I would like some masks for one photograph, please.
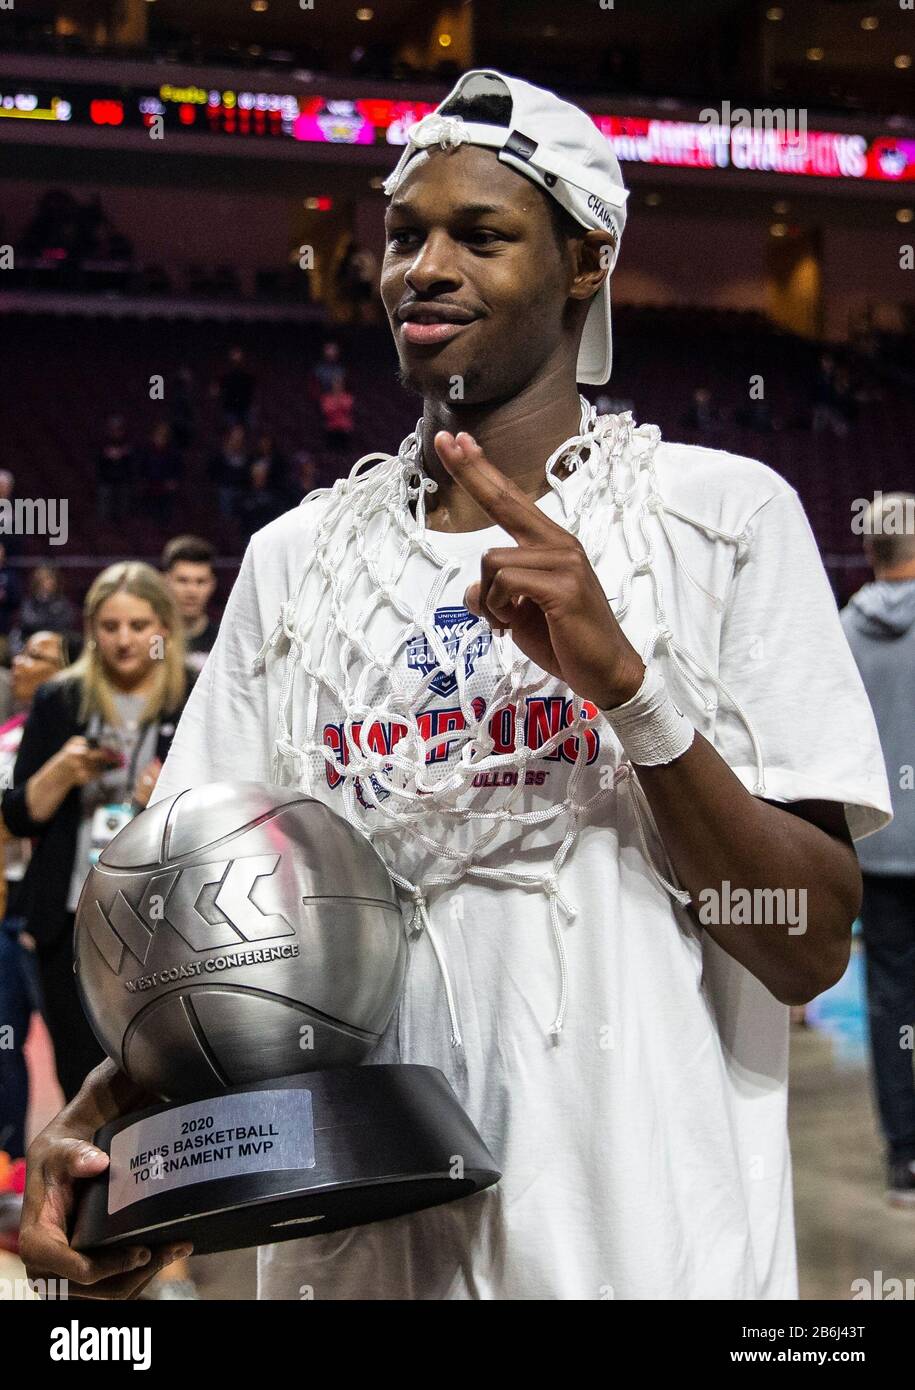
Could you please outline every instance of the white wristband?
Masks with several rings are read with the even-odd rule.
[[[653,665],[648,665],[642,685],[637,693],[621,706],[601,712],[611,725],[632,765],[652,766],[670,763],[688,750],[695,738],[695,730],[691,723],[673,703],[662,675]]]

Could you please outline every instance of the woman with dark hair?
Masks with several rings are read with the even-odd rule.
[[[84,604],[85,647],[79,659],[38,688],[22,736],[11,787],[2,794],[2,817],[12,836],[32,837],[35,843],[25,880],[23,914],[34,941],[60,1083],[67,1100],[76,1094],[86,1074],[103,1056],[81,1009],[72,972],[72,939],[75,911],[83,883],[105,843],[149,801],[188,693],[182,626],[166,583],[154,569],[136,561],[107,567],[92,583]]]

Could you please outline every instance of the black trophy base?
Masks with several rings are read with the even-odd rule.
[[[93,1142],[113,1158],[103,1175],[86,1181],[70,1242],[78,1250],[135,1244],[158,1245],[189,1241],[198,1255],[279,1242],[391,1218],[458,1199],[493,1185],[501,1176],[492,1157],[440,1070],[419,1065],[370,1065],[326,1070],[234,1088],[197,1102],[161,1104],[102,1126]]]

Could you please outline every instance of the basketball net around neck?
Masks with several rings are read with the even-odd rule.
[[[253,661],[252,674],[263,674],[269,657],[285,661],[275,734],[272,779],[314,795],[315,780],[329,768],[336,784],[342,783],[342,809],[346,819],[375,845],[397,886],[413,905],[412,932],[428,935],[443,979],[454,1046],[462,1041],[445,955],[427,908],[430,893],[448,891],[465,878],[546,893],[560,976],[559,1005],[549,1032],[558,1040],[566,1014],[568,987],[563,926],[577,911],[560,890],[559,876],[581,828],[601,803],[625,791],[630,798],[648,873],[681,905],[690,897],[674,884],[646,800],[630,765],[620,760],[609,785],[588,797],[580,790],[587,761],[587,730],[599,719],[607,739],[610,726],[572,691],[568,722],[535,751],[523,744],[525,700],[554,681],[512,645],[511,634],[490,634],[495,685],[484,704],[468,692],[468,648],[490,630],[483,620],[470,624],[450,651],[435,623],[436,611],[462,562],[439,553],[425,522],[425,496],[438,486],[422,469],[421,419],[395,455],[369,453],[358,460],[348,477],[309,495],[301,505],[310,509],[321,499],[312,547],[295,592],[282,606],[278,622]],[[655,425],[635,425],[631,413],[600,416],[582,395],[579,432],[552,453],[545,463],[545,480],[560,499],[565,529],[578,538],[594,568],[604,554],[612,527],[620,530],[627,559],[614,616],[621,620],[631,605],[633,583],[642,576],[652,585],[654,623],[640,655],[647,665],[663,647],[680,679],[707,712],[715,711],[721,694],[731,703],[753,742],[758,791],[764,790],[762,753],[755,733],[743,711],[717,678],[676,640],[665,615],[663,588],[655,566],[655,545],[666,543],[683,577],[719,612],[723,603],[689,573],[667,522],[671,516],[734,545],[740,563],[750,538],[721,532],[664,504],[653,465],[661,433]],[[487,865],[484,859],[505,827],[533,826],[555,821],[560,840],[545,873]],[[524,810],[525,767],[577,737],[577,752],[561,801]],[[420,728],[433,679],[453,676],[465,728],[432,738]],[[341,762],[318,731],[319,703],[323,695],[344,717],[345,759]],[[407,679],[406,648],[420,636],[437,665],[418,681]],[[478,774],[508,769],[517,774],[512,784],[492,791],[482,807],[472,785]],[[514,748],[496,753],[490,725],[506,709],[514,712]],[[416,881],[404,872],[403,845],[422,849],[428,869]],[[379,614],[396,622],[395,636],[381,648],[367,631]],[[402,584],[406,567],[418,555],[429,564],[426,587]],[[397,729],[390,747],[379,747],[369,732],[379,723]],[[581,482],[570,492],[557,475],[561,466]],[[448,760],[431,762],[429,757],[446,744],[454,749]],[[292,737],[293,707],[299,718],[299,737]],[[648,841],[652,834],[662,869],[656,865]]]

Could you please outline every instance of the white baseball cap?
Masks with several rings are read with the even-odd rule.
[[[582,332],[576,371],[577,382],[598,385],[608,381],[612,364],[610,281],[625,224],[627,196],[616,154],[586,112],[545,89],[494,70],[482,69],[464,73],[448,96],[436,109],[408,128],[406,148],[383,186],[386,195],[393,196],[414,153],[436,143],[447,149],[466,143],[496,149],[498,159],[531,180],[557,201],[582,227],[607,230],[614,237],[609,270],[600,292],[593,297]],[[486,120],[467,120],[459,114],[449,114],[449,108],[471,101],[485,114]]]

